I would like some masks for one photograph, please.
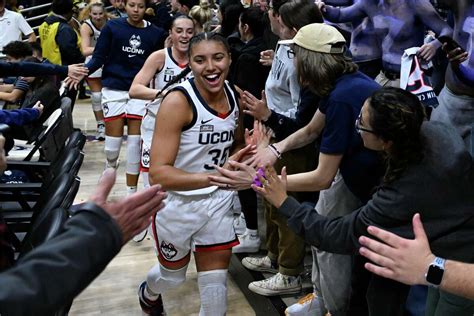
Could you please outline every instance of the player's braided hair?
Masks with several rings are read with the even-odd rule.
[[[179,82],[189,74],[191,70],[188,64],[185,69],[184,69],[176,76],[173,79],[166,83],[166,84],[163,88],[158,91],[157,96],[157,97],[163,94],[163,92],[166,92],[169,87]]]
[[[387,168],[384,177],[384,182],[389,183],[399,178],[409,165],[419,162],[423,157],[423,145],[420,134],[421,125],[426,116],[424,107],[416,96],[404,90],[397,88],[383,88],[372,94],[368,101],[371,110],[369,119],[370,125],[375,134],[383,140],[392,142],[387,154]]]

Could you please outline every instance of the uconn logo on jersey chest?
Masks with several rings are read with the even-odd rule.
[[[230,131],[214,132],[214,126],[212,125],[202,125],[200,128],[198,143],[202,145],[213,144],[223,143],[234,140],[234,131]]]
[[[174,69],[170,67],[166,67],[166,68],[164,71],[163,81],[167,83],[173,80],[177,75],[174,70]],[[182,78],[178,81],[177,82],[178,84],[188,79],[185,77],[183,78]]]
[[[141,39],[139,35],[132,35],[129,40],[129,45],[131,46],[122,46],[122,51],[129,53],[128,57],[133,57],[137,55],[137,54],[142,55],[145,53],[145,49],[138,49],[141,45]]]

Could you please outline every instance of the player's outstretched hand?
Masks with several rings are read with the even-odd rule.
[[[140,191],[117,201],[107,203],[107,199],[116,179],[116,173],[115,169],[110,168],[105,170],[100,179],[94,194],[90,197],[90,201],[100,206],[116,221],[122,232],[123,240],[124,243],[143,230],[149,225],[151,216],[164,207],[163,201],[166,197],[166,193],[162,191],[160,185],[155,185]]]
[[[249,189],[254,180],[256,173],[255,169],[248,165],[244,163],[240,163],[236,161],[230,160],[228,162],[229,168],[227,168],[216,166],[215,167],[219,174],[213,174],[208,176],[210,181],[211,185],[215,185],[221,188],[231,190],[240,190]]]
[[[73,64],[68,66],[68,77],[69,77],[75,80],[80,81],[88,74],[88,68],[84,67],[84,64],[82,63],[80,64]]]

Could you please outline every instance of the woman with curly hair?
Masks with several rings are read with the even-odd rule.
[[[432,249],[439,257],[432,264],[443,270],[444,259],[474,262],[474,250],[472,232],[474,225],[474,167],[472,159],[461,138],[452,127],[436,122],[426,122],[424,108],[416,96],[397,88],[384,88],[375,92],[365,103],[355,124],[362,138],[366,148],[383,153],[386,163],[385,175],[382,182],[366,205],[345,216],[332,218],[321,215],[286,195],[292,177],[283,172],[281,181],[271,167],[266,169],[265,187],[256,189],[289,218],[289,227],[321,250],[342,254],[353,254],[360,246],[357,238],[366,234],[369,225],[383,228],[406,238],[412,238],[411,219],[416,212],[421,214]],[[366,293],[369,315],[401,315],[409,287],[397,282],[371,275]],[[473,315],[474,301],[453,295],[438,289],[440,281],[426,274],[427,282],[434,286],[429,289],[425,315]]]

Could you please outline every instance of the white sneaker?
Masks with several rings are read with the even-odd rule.
[[[94,138],[99,141],[104,141],[105,139],[105,125],[103,124],[98,124],[97,127],[96,137]]]
[[[242,259],[242,265],[248,269],[254,271],[276,273],[278,272],[277,267],[273,265],[269,257],[265,256],[266,257],[246,257]]]
[[[301,298],[297,303],[296,303],[288,307],[285,311],[285,316],[324,316],[324,315],[321,309],[320,302],[318,298],[315,293],[311,293]]]
[[[299,293],[302,289],[302,285],[301,278],[298,276],[296,277],[284,275],[278,272],[277,274],[269,278],[260,281],[256,281],[249,283],[248,289],[258,294],[266,296],[274,296],[279,295]]]
[[[144,240],[146,236],[148,231],[148,227],[145,229],[144,230],[133,237],[133,241],[138,243],[139,242],[143,241]]]
[[[240,244],[232,248],[232,252],[235,253],[254,253],[259,251],[261,242],[259,236],[247,232],[242,235],[238,236]]]
[[[234,219],[234,224],[233,222],[235,233],[238,235],[242,235],[245,233],[246,229],[246,223],[245,218],[243,213],[242,212],[239,216],[235,216]]]

